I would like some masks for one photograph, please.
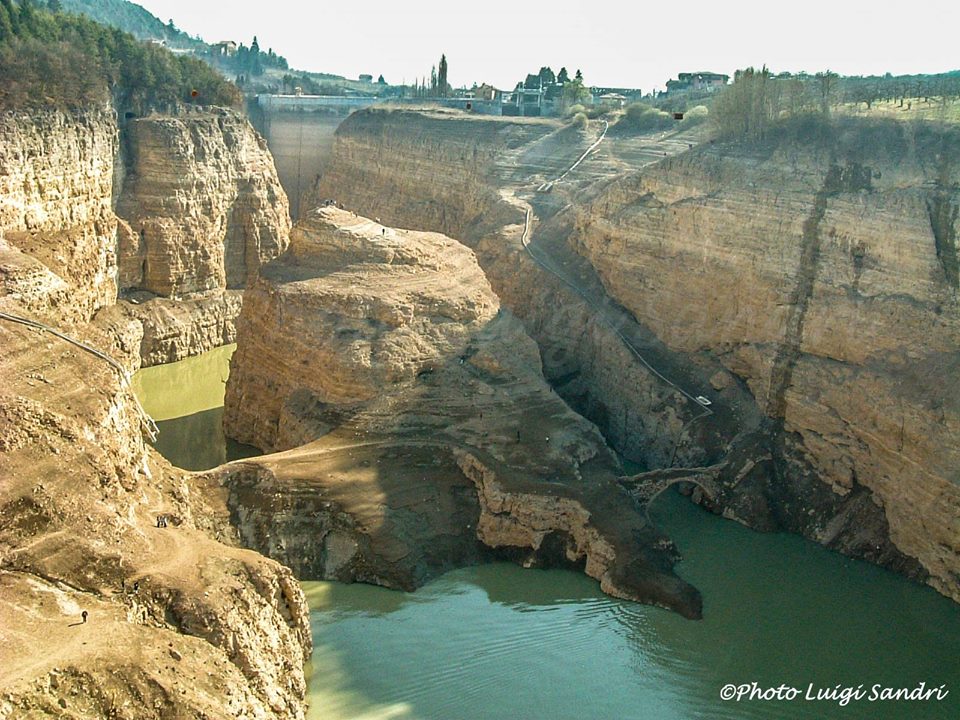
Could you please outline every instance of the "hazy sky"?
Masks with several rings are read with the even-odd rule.
[[[663,2],[558,0],[529,2],[525,0],[416,0],[385,2],[355,0],[139,0],[141,4],[163,20],[173,18],[178,27],[211,41],[231,39],[248,43],[256,33],[264,50],[271,46],[297,68],[334,73],[354,78],[360,73],[383,74],[391,84],[427,75],[442,53],[448,55],[450,83],[455,86],[487,81],[499,87],[511,87],[528,72],[536,72],[541,65],[583,70],[587,84],[658,89],[679,71],[709,70],[731,74],[738,67],[767,65],[774,70],[833,70],[842,74],[938,72],[960,68],[956,39],[960,18],[959,1],[801,0],[788,3],[750,0]]]

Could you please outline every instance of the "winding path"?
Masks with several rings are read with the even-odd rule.
[[[525,207],[525,219],[521,242],[524,249],[534,262],[542,268],[553,275],[583,299],[602,323],[611,329],[630,351],[652,374],[696,405],[701,412],[685,423],[678,436],[671,459],[672,466],[684,431],[694,422],[700,419],[714,415],[713,411],[695,396],[678,385],[654,367],[625,335],[614,320],[607,316],[604,308],[597,303],[572,279],[534,252],[531,245],[533,210],[529,203],[517,197],[517,199]],[[544,183],[537,187],[537,192],[548,192],[554,184],[563,180],[583,162],[589,154],[595,151],[605,139],[609,126],[608,121],[603,121],[604,127],[599,137],[574,163],[555,179]]]

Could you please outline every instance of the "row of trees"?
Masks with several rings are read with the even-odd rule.
[[[711,114],[722,137],[755,140],[763,139],[768,132],[784,120],[800,116],[827,118],[838,105],[864,103],[868,109],[877,101],[899,101],[900,107],[914,99],[946,103],[960,99],[960,73],[927,76],[843,77],[829,70],[812,75],[783,73],[775,75],[765,67],[758,70],[752,67],[736,71],[733,83],[722,91],[714,103]]]
[[[524,80],[517,83],[514,92],[519,92],[523,90],[538,90],[543,92],[543,99],[548,102],[557,103],[563,111],[590,100],[590,93],[584,84],[583,75],[580,69],[576,70],[574,77],[570,78],[567,68],[563,66],[556,75],[550,66],[542,66],[538,73],[528,74]]]
[[[237,76],[254,77],[263,75],[266,69],[273,68],[281,70],[289,70],[289,64],[285,58],[275,53],[271,47],[267,52],[263,52],[259,45],[258,39],[255,35],[249,47],[241,43],[233,55],[227,56],[220,60],[221,65],[229,72]]]
[[[442,54],[439,62],[439,66],[432,66],[431,69],[429,80],[425,77],[420,79],[415,79],[412,88],[412,96],[419,98],[426,98],[449,97],[452,93],[452,88],[448,81],[448,64],[444,53]]]
[[[34,107],[57,107],[76,108],[113,101],[120,107],[137,112],[189,102],[236,106],[240,101],[239,91],[208,66],[194,58],[174,55],[164,48],[140,42],[127,33],[101,25],[80,16],[50,11],[48,5],[41,6],[34,0],[0,0],[0,110]]]

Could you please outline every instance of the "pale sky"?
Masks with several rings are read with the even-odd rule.
[[[398,83],[427,75],[442,53],[448,56],[450,83],[456,87],[484,81],[506,89],[543,65],[568,68],[571,75],[581,67],[587,85],[658,88],[679,72],[705,70],[731,74],[739,67],[768,65],[773,71],[830,70],[846,75],[932,73],[960,69],[956,40],[960,19],[960,1],[913,0],[893,3],[889,0],[796,0],[790,3],[751,0],[663,2],[658,3],[557,0],[529,2],[524,0],[412,0],[391,2],[356,0],[138,0],[163,21],[173,18],[177,26],[210,42],[229,39],[248,43],[257,34],[262,50],[270,47],[287,58],[293,67],[356,78],[360,73],[383,74],[388,82]]]

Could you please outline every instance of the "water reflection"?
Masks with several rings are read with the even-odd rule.
[[[662,718],[666,720],[697,718],[960,718],[960,608],[934,592],[867,564],[844,559],[796,537],[757,534],[707,514],[670,493],[659,501],[655,518],[670,531],[687,558],[678,569],[705,593],[705,620],[693,623],[667,611],[614,600],[600,593],[596,583],[579,573],[524,569],[500,564],[462,570],[446,575],[413,594],[331,583],[307,583],[316,645],[314,668],[334,657],[338,672],[313,672],[309,718],[356,718],[385,709],[401,718]],[[725,683],[832,687],[838,684],[914,686],[922,680],[929,685],[946,684],[955,691],[942,703],[858,703],[843,708],[828,702],[722,703],[718,692]]]
[[[178,467],[194,471],[210,469],[229,461],[259,455],[260,451],[256,448],[242,444],[225,437],[222,424],[224,409],[220,407],[172,419],[157,422],[159,436],[154,446],[165,458]]]
[[[579,573],[492,565],[451,572],[411,595],[364,585],[306,583],[315,647],[310,667],[310,718],[480,720],[498,718],[595,720],[628,719],[686,720],[693,718],[912,720],[960,718],[960,607],[930,590],[869,565],[843,558],[793,536],[757,534],[705,513],[678,496],[669,493],[659,499],[652,517],[674,538],[686,558],[678,571],[704,593],[704,621],[695,623],[659,609],[614,600],[600,593],[597,583]],[[256,449],[232,446],[224,440],[221,427],[223,391],[232,346],[176,364],[143,370],[134,377],[140,399],[162,427],[157,449],[184,469],[203,469]],[[887,685],[897,687],[946,684],[951,694],[941,703],[856,703],[843,708],[824,702],[722,703],[718,697],[722,685],[755,682],[768,686]]]
[[[159,433],[155,448],[168,460],[177,467],[192,471],[211,469],[228,461],[259,455],[260,451],[256,448],[238,443],[225,437],[222,425],[225,386],[230,359],[237,346],[229,345],[175,363],[143,369],[134,375],[133,387],[144,408],[157,422]]]

